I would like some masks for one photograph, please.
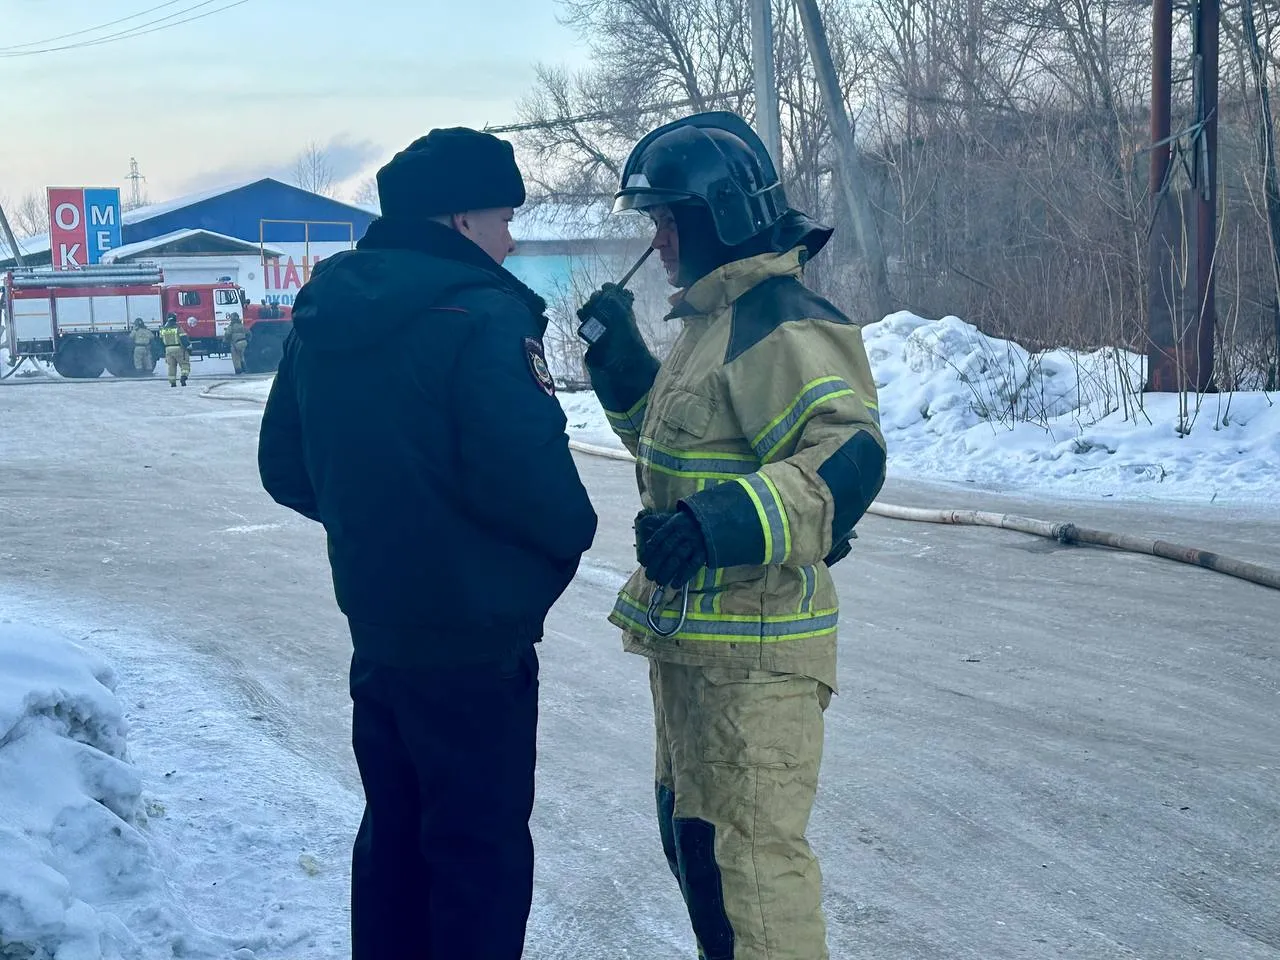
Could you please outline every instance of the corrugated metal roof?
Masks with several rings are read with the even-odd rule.
[[[158,247],[194,236],[201,235],[213,238],[235,248],[243,248],[245,252],[255,254],[259,252],[259,246],[250,242],[205,229],[189,228],[175,231],[153,238],[122,246],[112,250],[103,257],[104,262],[111,262],[150,251]],[[283,257],[285,252],[267,243],[264,248],[267,253]]]
[[[301,189],[269,177],[258,177],[187,195],[121,212],[121,221],[123,226],[135,225],[266,182],[271,182],[292,190]],[[51,250],[48,233],[18,240],[23,253],[28,256],[47,253]],[[359,205],[347,203],[317,194],[311,194],[318,199],[343,206],[367,215],[376,216],[376,211]]]

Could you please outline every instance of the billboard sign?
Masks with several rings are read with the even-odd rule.
[[[50,245],[52,265],[55,269],[77,269],[89,264],[101,263],[105,253],[122,245],[121,228],[120,192],[118,188],[48,188],[50,222]]]

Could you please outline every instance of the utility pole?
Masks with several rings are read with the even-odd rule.
[[[1171,170],[1172,0],[1153,0],[1151,208],[1152,228],[1149,243],[1148,284],[1148,375],[1145,390],[1159,392],[1213,389],[1216,321],[1217,153],[1220,0],[1192,0],[1193,42],[1192,70],[1194,123],[1187,143],[1180,144],[1189,172],[1189,188],[1174,185],[1175,172]]]
[[[130,162],[130,172],[126,179],[131,180],[130,205],[130,209],[135,209],[143,205],[140,183],[146,179],[140,172],[138,163],[136,159],[131,157]]]
[[[25,266],[24,258],[12,231],[10,224],[4,211],[2,205],[0,205],[0,229],[17,265],[21,267]]]
[[[1195,376],[1196,389],[1203,392],[1212,388],[1216,323],[1216,299],[1215,295],[1217,216],[1217,138],[1218,129],[1220,0],[1201,0],[1196,4],[1195,49],[1197,73],[1197,118],[1201,124],[1195,152],[1196,222],[1196,262],[1198,329]]]
[[[867,182],[860,165],[852,127],[844,103],[820,12],[815,0],[796,0],[806,37],[807,44],[831,126],[838,163],[837,177],[851,217],[863,262],[876,320],[892,312],[892,299],[889,287],[885,254],[875,222]]]
[[[771,0],[751,0],[751,22],[757,130],[771,157],[781,179],[783,163],[780,130],[778,96],[773,45],[772,11]]]
[[[1170,195],[1168,182],[1171,150],[1172,29],[1173,0],[1152,0],[1153,30],[1150,181],[1151,211],[1151,229],[1148,242],[1148,368],[1145,390],[1160,392],[1175,391],[1179,380],[1177,365],[1183,318],[1182,301],[1174,268],[1176,244],[1181,244],[1183,229],[1180,207]]]

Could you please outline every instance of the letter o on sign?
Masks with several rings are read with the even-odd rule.
[[[80,226],[81,218],[80,210],[75,204],[63,203],[56,207],[54,216],[55,222],[60,229],[67,231],[77,230]]]

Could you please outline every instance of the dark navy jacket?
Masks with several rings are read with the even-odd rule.
[[[258,464],[264,487],[276,501],[326,526],[336,599],[349,620],[357,654],[392,665],[417,666],[497,662],[540,638],[546,613],[566,588],[594,537],[596,518],[568,448],[563,414],[541,360],[544,303],[463,236],[433,223],[405,231],[378,220],[355,250],[323,260],[296,299],[294,325],[262,420]]]

